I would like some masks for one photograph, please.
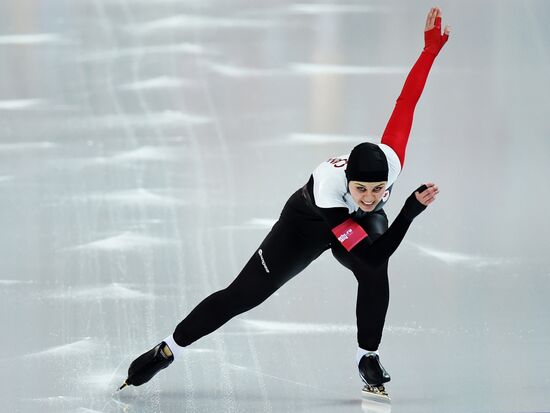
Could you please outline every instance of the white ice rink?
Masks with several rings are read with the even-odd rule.
[[[379,139],[408,72],[422,50],[425,15],[433,4],[427,1],[171,0],[3,0],[0,4],[0,376],[0,410],[7,413],[214,412],[375,412],[374,406],[362,403],[355,361],[355,278],[326,253],[260,307],[240,316],[188,348],[184,358],[143,386],[112,394],[124,379],[130,361],[165,337],[200,300],[231,282],[273,224],[288,196],[305,183],[314,167],[331,156],[347,153],[360,141]],[[442,1],[443,23],[452,25],[451,38],[435,62],[416,112],[404,170],[386,210],[391,222],[409,193],[425,180],[440,185],[441,196],[415,222],[390,263],[391,301],[380,356],[391,377],[392,413],[550,413],[550,291],[548,158],[550,151],[550,2],[542,0]]]

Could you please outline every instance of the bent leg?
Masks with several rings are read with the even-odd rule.
[[[173,336],[178,345],[185,346],[214,331],[232,318],[260,304],[291,278],[300,272],[324,251],[328,248],[328,242],[322,242],[314,237],[307,239],[297,236],[296,232],[292,225],[281,219],[274,226],[268,235],[237,277],[228,287],[213,294],[205,299],[177,326]]]

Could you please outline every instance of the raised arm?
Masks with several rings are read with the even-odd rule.
[[[435,58],[448,39],[450,31],[450,27],[446,26],[442,35],[441,32],[441,12],[439,8],[432,8],[428,14],[424,34],[425,42],[425,46],[420,56],[407,76],[405,83],[382,137],[381,143],[388,145],[396,152],[403,168],[407,143],[412,125],[414,112],[417,103],[422,93],[430,70]]]

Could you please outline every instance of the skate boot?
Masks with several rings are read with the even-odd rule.
[[[365,385],[362,391],[363,395],[370,399],[382,401],[388,401],[390,400],[383,384],[390,381],[390,376],[381,364],[377,353],[372,352],[366,354],[361,358],[358,366],[360,375]]]
[[[152,349],[135,359],[131,364],[128,370],[128,376],[125,382],[119,389],[120,390],[129,385],[139,386],[147,382],[161,370],[165,368],[173,362],[174,357],[168,345],[163,341]]]

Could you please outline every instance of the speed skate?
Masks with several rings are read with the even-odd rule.
[[[390,381],[390,376],[380,362],[379,355],[375,352],[368,352],[361,357],[358,365],[359,373],[364,383],[364,386],[362,392],[363,399],[386,404],[390,404],[390,398],[385,388],[384,384]]]

